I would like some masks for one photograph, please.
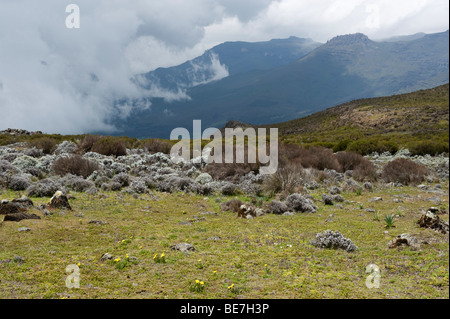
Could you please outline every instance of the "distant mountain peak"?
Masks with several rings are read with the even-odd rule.
[[[356,33],[354,34],[350,34],[337,36],[333,38],[326,43],[327,46],[350,46],[362,44],[369,44],[373,42],[365,35],[361,33]]]

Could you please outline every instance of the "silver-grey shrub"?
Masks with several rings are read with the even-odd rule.
[[[315,239],[311,241],[311,244],[316,247],[322,248],[333,249],[342,249],[349,252],[353,252],[359,249],[351,240],[346,238],[338,231],[334,232],[330,230],[326,230],[325,232],[317,234]]]

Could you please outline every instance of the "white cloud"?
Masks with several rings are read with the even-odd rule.
[[[75,0],[81,11],[81,29],[66,29],[65,24],[67,3],[56,0],[10,0],[0,2],[0,128],[13,127],[63,133],[78,133],[95,130],[113,130],[109,120],[118,113],[123,119],[135,108],[150,108],[149,96],[162,97],[169,101],[189,98],[184,91],[168,92],[154,85],[146,92],[129,79],[137,74],[161,67],[173,66],[202,54],[206,49],[225,41],[259,41],[293,36],[306,37],[323,42],[339,34],[363,32],[373,39],[422,32],[438,32],[448,29],[448,0],[264,0],[163,0],[95,0]],[[226,75],[226,69],[217,58],[210,66],[219,79]],[[133,103],[113,103],[118,99],[129,98]]]

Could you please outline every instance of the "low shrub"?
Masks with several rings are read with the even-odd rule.
[[[413,155],[422,155],[420,156],[429,155],[433,156],[435,155],[439,155],[445,153],[449,154],[449,145],[447,141],[447,143],[438,141],[423,141],[419,142],[416,142],[409,145],[408,148],[412,156]]]
[[[124,142],[118,138],[113,137],[109,136],[106,136],[101,138],[92,145],[91,151],[94,152],[107,156],[122,156],[126,155],[126,146]]]
[[[145,140],[142,142],[143,146],[143,148],[147,150],[151,153],[159,153],[169,154],[173,145],[170,142],[158,139],[148,139],[150,140]]]
[[[31,185],[27,188],[26,192],[28,197],[50,197],[54,195],[57,191],[62,191],[65,193],[63,186],[58,182],[51,179],[44,179]]]
[[[28,146],[31,147],[36,147],[37,149],[41,149],[44,154],[52,154],[55,149],[56,149],[58,142],[57,140],[49,137],[41,137],[32,140],[28,142]]]
[[[7,188],[8,188],[15,191],[22,191],[27,189],[30,185],[31,184],[29,178],[25,176],[21,175],[16,175],[9,178],[8,177],[7,184]]]
[[[278,171],[270,176],[265,180],[263,184],[263,188],[264,192],[272,196],[279,193],[284,193],[288,195],[298,192],[303,191],[302,183],[303,169],[300,165],[291,164],[278,169]]]
[[[311,200],[299,194],[293,194],[289,196],[288,196],[285,202],[289,210],[299,212],[315,213],[318,209]]]
[[[427,169],[426,167],[411,160],[404,158],[399,158],[392,161],[385,165],[382,172],[382,178],[387,182],[398,182],[404,185],[414,185],[423,182],[427,173]]]
[[[80,176],[86,178],[91,175],[94,171],[99,170],[99,165],[95,162],[83,158],[79,155],[72,155],[68,157],[61,157],[54,161],[52,167],[52,171],[56,174],[62,176],[69,174]]]
[[[84,154],[92,151],[92,149],[93,145],[101,139],[101,136],[95,135],[87,135],[79,142],[78,142],[76,151],[81,154]]]

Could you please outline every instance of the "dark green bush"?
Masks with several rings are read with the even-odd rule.
[[[124,142],[119,138],[108,136],[107,136],[100,138],[98,141],[93,144],[91,151],[94,152],[104,155],[109,156],[122,156],[126,155],[126,146]]]
[[[408,147],[408,148],[412,155],[433,155],[431,156],[438,155],[444,153],[449,153],[449,146],[448,142],[434,141],[420,141],[422,142],[417,142],[411,143]]]

